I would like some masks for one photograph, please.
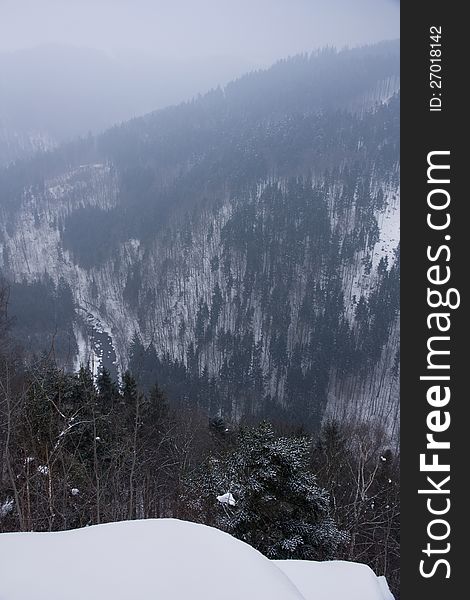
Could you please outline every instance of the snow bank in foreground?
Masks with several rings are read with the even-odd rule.
[[[0,535],[0,600],[189,600],[355,600],[387,600],[373,573],[366,566],[349,563],[314,563],[298,561],[270,561],[251,547],[218,530],[201,525],[170,519],[114,523],[59,533],[13,533]]]
[[[384,577],[378,578],[368,566],[357,563],[340,561],[315,562],[311,561],[283,560],[274,562],[294,583],[303,596],[304,600],[394,600]]]

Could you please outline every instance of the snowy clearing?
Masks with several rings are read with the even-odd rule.
[[[359,564],[338,562],[316,563],[297,561],[271,561],[246,544],[216,529],[202,525],[171,519],[159,519],[114,523],[58,533],[9,533],[0,535],[0,600],[117,600],[227,600],[388,600],[392,598],[369,568]]]

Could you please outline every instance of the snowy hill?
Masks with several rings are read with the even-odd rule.
[[[376,577],[369,568],[359,564],[338,562],[314,563],[299,561],[270,561],[251,547],[220,531],[206,526],[172,519],[160,519],[114,523],[58,533],[13,533],[0,535],[0,600],[161,600],[273,600],[392,600],[385,583]]]
[[[96,371],[103,366],[115,376],[129,368],[144,389],[158,381],[173,402],[186,402],[232,421],[252,412],[257,418],[270,417],[273,410],[315,428],[324,416],[377,423],[396,438],[398,418],[399,264],[399,97],[399,47],[396,42],[338,52],[329,49],[280,61],[269,69],[249,74],[191,102],[161,110],[0,170],[0,274],[11,283],[10,312],[16,318],[15,335],[34,356],[53,350],[69,370],[88,364]],[[59,301],[59,288],[69,303]]]

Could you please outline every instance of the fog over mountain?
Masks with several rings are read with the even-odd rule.
[[[326,45],[338,46],[364,44],[397,37],[399,32],[397,3],[390,0],[333,0],[326,2],[319,0],[178,0],[171,2],[161,0],[1,0],[0,5],[0,50],[11,50],[52,42],[84,46],[114,51],[121,48],[132,48],[149,51],[159,57],[182,58],[221,55],[237,56],[253,62],[268,64],[280,58]]]
[[[263,0],[234,2],[215,0],[165,2],[145,0],[79,0],[64,2],[56,0],[0,0],[0,165],[78,136],[101,131],[115,123],[188,99],[255,69],[268,66],[279,59],[328,45],[338,46],[362,44],[397,37],[399,12],[395,3],[388,0],[362,0],[352,3],[345,0],[333,0],[326,5],[318,1]]]
[[[172,59],[161,59],[140,51],[119,51],[112,56],[103,51],[56,44],[50,44],[0,55],[0,164],[4,164],[37,149],[49,148],[74,137],[100,131],[116,123],[187,99],[236,77],[251,69],[254,65],[242,59],[227,57]]]

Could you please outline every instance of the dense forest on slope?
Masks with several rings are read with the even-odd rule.
[[[392,42],[340,52],[330,49],[284,60],[265,71],[256,72],[184,104],[156,112],[114,128],[97,137],[91,136],[0,170],[0,209],[2,213],[0,269],[12,285],[27,286],[67,283],[75,304],[60,327],[75,338],[67,344],[68,355],[58,343],[54,353],[70,368],[90,363],[96,373],[102,363],[116,374],[130,366],[142,388],[147,390],[158,380],[175,403],[186,402],[227,420],[268,416],[318,427],[325,414],[359,420],[375,418],[392,434],[397,433],[398,387],[399,248],[398,243],[399,76],[398,43]],[[12,294],[11,313],[21,312],[21,294]],[[51,337],[44,336],[44,351],[50,350]],[[29,339],[18,324],[19,339]]]
[[[122,520],[173,517],[215,526],[246,542],[272,559],[337,559],[356,560],[370,565],[377,574],[384,574],[395,590],[398,579],[399,538],[399,455],[389,449],[384,431],[370,424],[354,425],[327,421],[317,435],[279,422],[258,424],[246,417],[240,424],[212,418],[189,402],[172,404],[157,384],[142,394],[133,376],[127,371],[118,385],[105,369],[95,378],[88,367],[72,373],[59,368],[50,357],[28,365],[11,337],[6,313],[7,289],[0,286],[0,533],[14,531],[57,531]]]

